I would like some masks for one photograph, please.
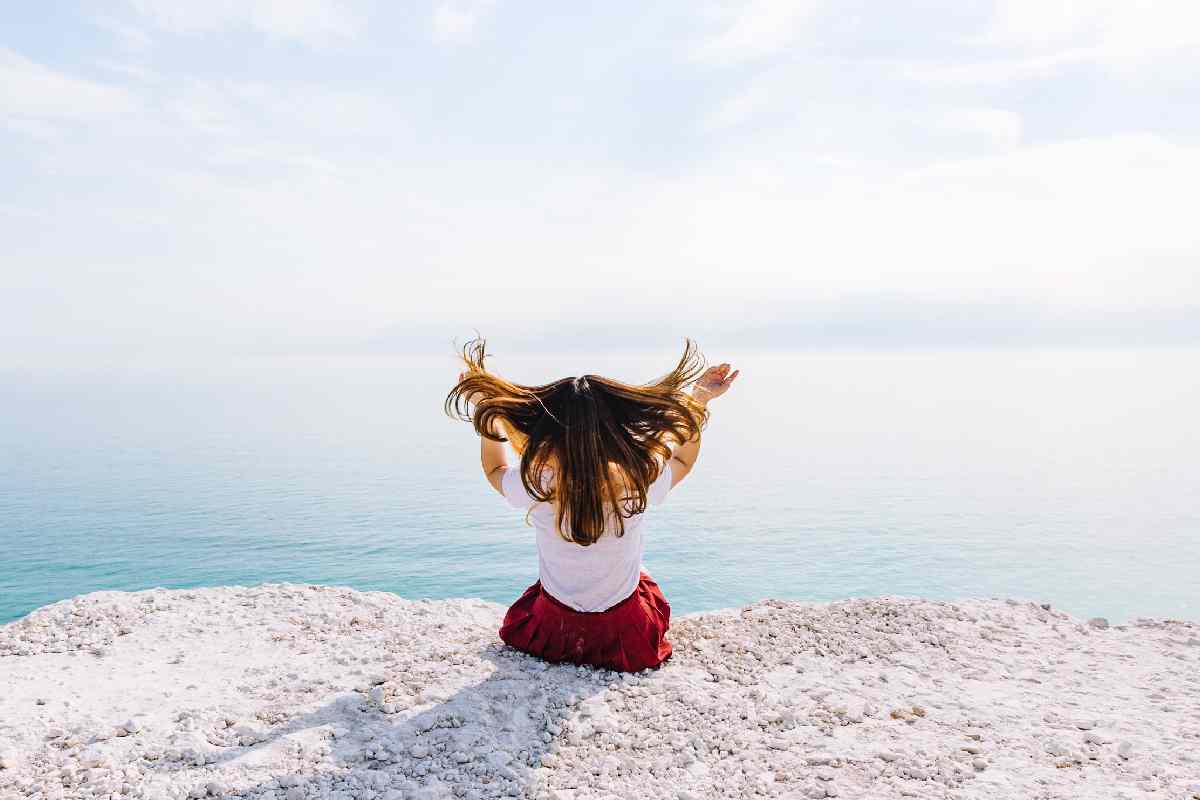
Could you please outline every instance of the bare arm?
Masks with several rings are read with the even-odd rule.
[[[488,481],[497,492],[503,494],[501,482],[504,471],[507,467],[507,457],[504,443],[481,436],[480,440],[481,444],[480,453],[481,466]]]
[[[507,455],[504,443],[480,435],[480,457],[481,467],[487,480],[497,492],[503,494],[501,483],[504,471],[507,467]],[[464,378],[465,372],[459,375],[460,382]],[[471,402],[475,401],[478,397],[472,397]]]
[[[738,375],[740,370],[730,371],[731,365],[726,362],[716,367],[709,368],[693,386],[692,395],[695,400],[706,407],[711,400],[724,394]],[[689,474],[698,457],[701,444],[701,436],[698,431],[694,438],[680,445],[674,450],[670,463],[672,470],[672,488]]]

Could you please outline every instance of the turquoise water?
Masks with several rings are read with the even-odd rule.
[[[1148,615],[1200,619],[1200,440],[1195,411],[1200,405],[1197,351],[1105,352],[710,354],[736,363],[744,372],[733,392],[715,403],[699,467],[648,522],[646,563],[679,614],[769,597],[822,600],[864,595],[1009,596],[1045,601],[1076,614],[1121,620]],[[0,621],[11,620],[42,604],[92,590],[299,581],[393,591],[410,598],[474,596],[507,603],[537,577],[533,534],[481,478],[472,431],[442,416],[440,402],[458,370],[450,358],[293,359],[186,370],[0,374]],[[494,363],[520,381],[599,371],[639,381],[667,370],[673,354],[619,357],[543,355]]]

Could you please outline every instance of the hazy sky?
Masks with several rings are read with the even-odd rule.
[[[0,366],[261,351],[417,349],[478,329],[533,345],[560,337],[659,344],[689,333],[752,343],[918,342],[956,344],[990,340],[1200,340],[1200,223],[1200,4],[1192,0],[917,0],[555,3],[290,0],[136,0],[106,3],[6,3],[0,21]]]

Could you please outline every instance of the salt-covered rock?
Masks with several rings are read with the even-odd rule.
[[[1096,629],[1033,603],[974,600],[951,603],[898,598],[860,598],[829,604],[762,602],[738,612],[675,617],[670,631],[676,654],[661,669],[634,676],[546,663],[504,649],[494,638],[503,607],[478,601],[411,602],[388,594],[329,587],[270,585],[180,592],[109,593],[34,612],[35,625],[0,626],[0,685],[21,687],[19,702],[0,692],[0,740],[21,762],[0,772],[0,798],[32,786],[67,788],[65,794],[179,799],[214,786],[248,800],[397,800],[411,798],[531,796],[546,800],[640,796],[668,798],[683,790],[699,797],[873,797],[953,795],[1074,797],[1082,767],[1095,785],[1142,781],[1145,795],[1179,789],[1192,742],[1189,710],[1198,705],[1191,623],[1135,624],[1096,639]],[[117,707],[143,727],[136,732],[107,720]],[[102,665],[85,655],[90,647],[108,648]],[[1109,724],[1123,742],[1108,752]],[[65,687],[95,686],[79,695]]]

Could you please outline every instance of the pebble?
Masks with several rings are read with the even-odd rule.
[[[1128,741],[1122,741],[1118,746],[1118,755],[1123,759],[1128,759],[1131,757],[1133,750],[1132,744]]]
[[[1110,627],[1108,620],[1102,617],[1096,617],[1088,620],[1087,624],[1093,628],[1102,630],[1107,629]]]

